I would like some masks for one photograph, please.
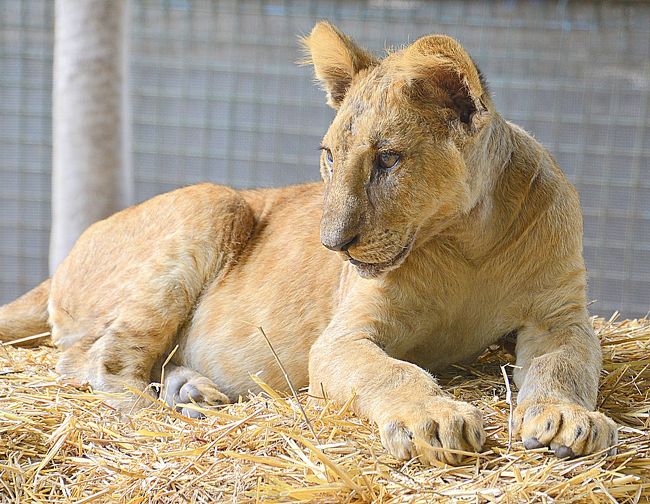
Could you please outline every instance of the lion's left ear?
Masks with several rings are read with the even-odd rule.
[[[455,111],[460,122],[466,126],[475,129],[483,123],[491,107],[491,102],[486,85],[478,69],[470,57],[458,42],[450,37],[442,35],[432,35],[421,38],[405,49],[402,55],[396,62],[400,75],[409,87],[415,90],[415,94],[428,99],[436,99],[442,105]]]
[[[301,38],[301,43],[307,55],[306,59],[300,63],[313,65],[316,77],[327,93],[328,104],[337,110],[350,86],[355,75],[364,69],[377,64],[377,60],[368,52],[357,45],[348,37],[327,21],[318,22],[308,36]]]

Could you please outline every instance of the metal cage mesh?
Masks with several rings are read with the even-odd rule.
[[[536,136],[551,151],[580,192],[585,216],[585,255],[589,272],[592,312],[608,315],[616,309],[626,316],[643,316],[650,310],[650,110],[650,4],[634,3],[502,1],[498,2],[393,0],[293,2],[289,1],[131,0],[131,95],[136,196],[138,201],[182,185],[208,180],[240,187],[273,186],[317,179],[317,147],[334,113],[325,106],[323,93],[313,85],[310,68],[299,67],[296,35],[308,32],[316,21],[326,17],[376,53],[432,32],[448,33],[462,42],[486,75],[499,112]],[[2,0],[0,8],[0,302],[8,301],[36,284],[47,272],[51,139],[51,81],[53,10],[50,0]]]

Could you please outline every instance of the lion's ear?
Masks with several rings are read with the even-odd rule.
[[[300,41],[307,56],[307,58],[300,63],[313,65],[315,74],[327,94],[328,104],[334,108],[338,109],[355,75],[362,70],[377,64],[377,60],[368,52],[358,46],[348,37],[327,21],[322,21],[316,24],[308,36],[302,37]]]
[[[442,35],[431,35],[420,39],[407,48],[397,62],[398,70],[408,86],[414,90],[416,95],[431,99],[436,98],[445,106],[454,110],[459,121],[469,127],[475,128],[479,126],[487,115],[491,102],[486,85],[478,69],[470,57],[458,42],[450,37]]]

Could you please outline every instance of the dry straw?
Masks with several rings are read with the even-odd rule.
[[[73,384],[60,383],[52,370],[57,353],[47,346],[32,350],[9,347],[0,348],[0,502],[251,502],[363,502],[647,502],[650,498],[650,320],[616,322],[599,319],[593,322],[601,337],[605,356],[601,395],[601,408],[621,425],[618,455],[606,458],[601,454],[561,462],[543,449],[526,452],[516,438],[508,450],[509,407],[501,367],[514,358],[498,348],[485,353],[475,366],[452,369],[439,380],[455,397],[473,402],[483,411],[489,438],[482,454],[470,457],[462,467],[424,467],[416,461],[400,462],[385,454],[375,427],[349,413],[349,405],[307,405],[305,395],[298,396],[319,441],[315,439],[294,397],[283,396],[260,382],[263,392],[237,404],[206,411],[207,420],[188,419],[158,402],[132,415],[122,416],[103,403],[106,396]]]

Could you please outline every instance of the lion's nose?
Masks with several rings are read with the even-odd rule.
[[[333,251],[342,252],[346,251],[354,244],[358,241],[359,235],[356,235],[351,238],[346,237],[342,239],[332,241],[328,239],[322,240],[322,244],[327,248]]]

